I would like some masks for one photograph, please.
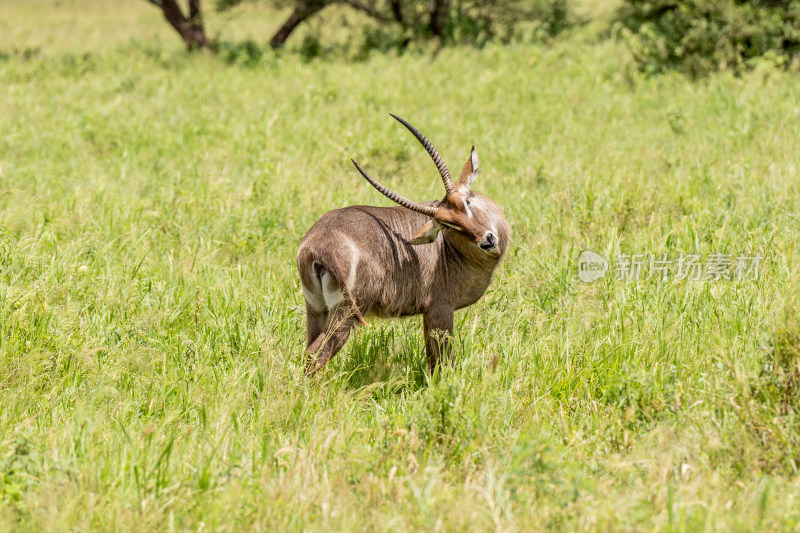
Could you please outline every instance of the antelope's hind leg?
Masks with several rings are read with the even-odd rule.
[[[319,370],[340,351],[348,339],[353,328],[364,321],[362,314],[345,288],[324,268],[320,268],[318,272],[319,285],[321,292],[319,300],[325,303],[322,307],[326,308],[324,325],[319,329],[319,320],[323,313],[317,312],[313,317],[309,314],[309,321],[307,325],[307,339],[309,343],[307,350],[309,355],[305,370],[306,374],[312,374]],[[307,302],[307,312],[315,310]]]
[[[348,339],[352,331],[360,323],[358,311],[350,304],[343,301],[329,317],[325,330],[317,338],[309,348],[309,357],[305,371],[307,375],[315,373],[324,367],[341,349]],[[312,358],[316,352],[316,359]]]
[[[312,363],[314,354],[318,351],[325,337],[326,327],[328,316],[327,310],[321,311],[317,310],[306,301],[307,337],[306,352],[307,356],[306,361],[306,368]]]

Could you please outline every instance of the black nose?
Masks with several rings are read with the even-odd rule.
[[[490,251],[496,247],[497,243],[497,238],[495,234],[491,232],[487,232],[486,236],[484,241],[479,244],[480,248],[485,251]]]

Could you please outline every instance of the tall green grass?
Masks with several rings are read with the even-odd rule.
[[[184,52],[150,5],[74,1],[2,4],[0,134],[0,528],[8,530],[464,530],[790,530],[800,523],[797,312],[800,307],[797,154],[800,150],[800,96],[797,77],[765,66],[739,78],[722,72],[696,84],[678,76],[642,77],[621,45],[599,39],[592,24],[548,46],[443,49],[438,54],[374,55],[358,63],[334,56],[308,61],[291,51],[242,66]],[[388,117],[392,111],[418,125],[456,169],[476,144],[483,171],[475,187],[503,205],[514,232],[514,242],[484,299],[456,316],[456,357],[435,379],[426,374],[420,319],[377,321],[360,330],[317,380],[303,378],[304,309],[293,257],[303,233],[324,211],[356,203],[387,205],[352,169],[348,157],[356,156],[390,186],[418,201],[442,195],[434,167],[417,143]],[[765,259],[758,279],[725,282],[577,280],[577,257],[586,248],[612,259],[619,254],[761,254]],[[210,28],[225,37],[237,20],[209,18]],[[271,15],[249,7],[243,25]],[[114,8],[129,21],[115,31]],[[83,38],[68,27],[96,29]]]

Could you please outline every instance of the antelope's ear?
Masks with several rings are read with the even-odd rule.
[[[458,183],[458,187],[464,186],[469,188],[478,176],[478,161],[477,152],[473,146],[470,156],[461,173]]]
[[[443,228],[435,219],[432,219],[422,226],[415,236],[415,237],[408,241],[408,244],[415,245],[427,244],[433,242],[436,238],[438,234]]]

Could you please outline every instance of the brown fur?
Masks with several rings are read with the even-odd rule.
[[[442,340],[452,335],[454,311],[477,302],[489,285],[492,273],[508,246],[510,230],[500,207],[487,197],[469,190],[468,180],[478,172],[471,164],[478,159],[473,151],[454,191],[442,201],[421,204],[436,207],[436,216],[432,218],[403,207],[352,206],[325,213],[305,235],[298,251],[297,261],[306,300],[307,322],[307,374],[319,370],[341,349],[354,327],[363,322],[365,316],[396,317],[423,314],[428,362],[432,371],[439,362]],[[478,245],[489,246],[489,231],[496,235],[496,246],[487,252]],[[415,238],[429,244],[409,244]]]

